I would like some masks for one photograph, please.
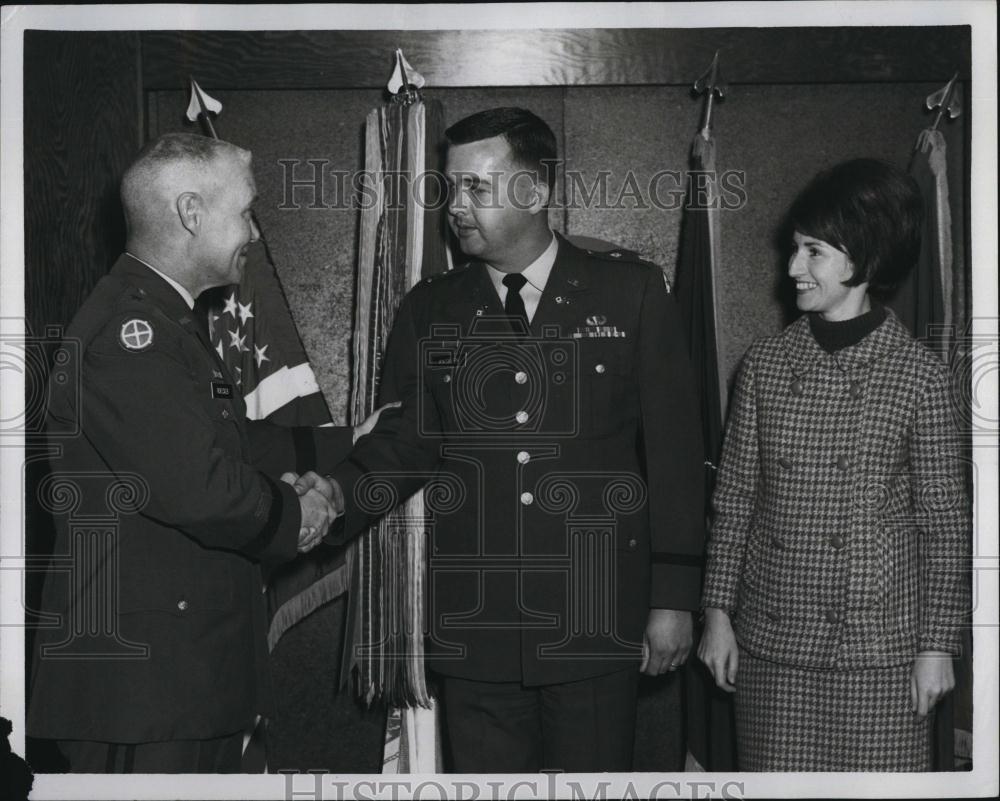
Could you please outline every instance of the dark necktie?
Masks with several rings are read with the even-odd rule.
[[[523,275],[519,273],[505,275],[502,282],[508,289],[504,306],[505,313],[511,321],[511,326],[515,333],[526,333],[528,329],[528,319],[524,303],[519,291],[527,282]],[[523,324],[516,322],[517,319],[523,320]]]

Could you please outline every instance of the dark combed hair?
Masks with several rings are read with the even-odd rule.
[[[540,118],[531,112],[519,107],[500,107],[482,111],[462,119],[447,129],[445,134],[449,143],[455,145],[472,143],[502,135],[509,144],[514,160],[524,168],[538,173],[545,181],[549,188],[551,197],[555,187],[555,170],[557,158],[556,137],[548,125]]]
[[[853,287],[866,282],[874,293],[888,294],[903,281],[918,259],[924,210],[921,192],[913,178],[889,163],[873,159],[856,159],[835,166],[818,174],[799,195],[791,207],[786,224],[789,236],[795,231],[826,242],[846,252],[854,267],[854,274],[845,284]]]

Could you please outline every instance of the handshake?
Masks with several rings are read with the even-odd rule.
[[[287,472],[281,476],[281,480],[292,485],[299,497],[301,516],[301,525],[298,538],[298,552],[306,553],[318,545],[338,516],[343,513],[344,505],[342,493],[339,486],[331,480],[310,471],[300,476],[292,472]]]
[[[301,526],[298,539],[298,552],[306,553],[314,548],[328,532],[330,527],[344,511],[344,501],[341,489],[335,482],[312,471],[309,471],[300,476],[292,472],[287,472],[281,476],[281,480],[292,485],[299,496],[301,516]],[[354,428],[353,435],[354,442],[372,431],[384,410],[398,408],[402,405],[398,401],[381,406],[371,414],[359,425]]]

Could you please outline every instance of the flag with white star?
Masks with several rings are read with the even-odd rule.
[[[212,344],[229,369],[246,404],[248,419],[258,420],[265,419],[284,426],[313,426],[330,424],[331,418],[304,349],[275,270],[264,245],[259,241],[248,249],[244,277],[241,283],[211,294],[207,308],[209,332]]]

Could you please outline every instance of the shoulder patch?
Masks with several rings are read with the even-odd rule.
[[[118,341],[121,347],[127,351],[138,352],[144,351],[152,346],[154,339],[154,330],[152,324],[144,318],[131,317],[124,320],[120,325]]]

